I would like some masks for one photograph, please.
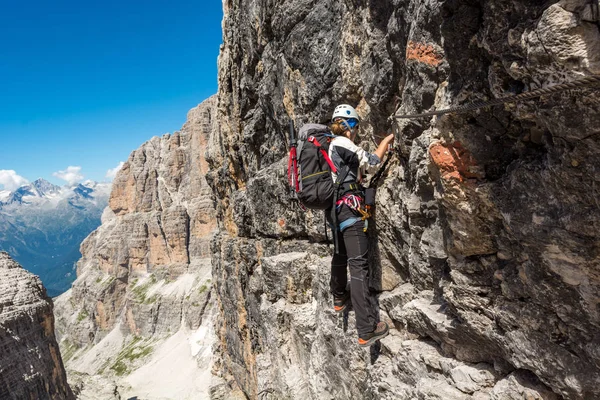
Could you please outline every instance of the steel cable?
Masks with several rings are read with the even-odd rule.
[[[564,83],[519,94],[486,101],[477,101],[469,104],[418,114],[410,114],[394,115],[390,118],[397,119],[408,119],[435,116],[451,113],[463,113],[487,107],[527,100],[533,98],[568,90],[580,88],[586,86],[592,86],[600,84],[600,75],[594,75],[570,82]]]

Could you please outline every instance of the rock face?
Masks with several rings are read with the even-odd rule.
[[[26,271],[4,252],[0,252],[0,347],[2,355],[0,359],[0,399],[54,399],[58,400],[74,398],[68,385],[65,371],[54,332],[53,304],[39,278]]]
[[[78,386],[83,392],[94,391],[85,388],[85,376],[101,375],[117,380],[118,392],[147,397],[143,390],[156,389],[155,394],[159,392],[161,372],[149,383],[137,378],[134,383],[127,381],[127,377],[142,365],[152,363],[153,357],[164,353],[162,346],[167,345],[189,355],[187,365],[200,372],[210,370],[210,358],[201,354],[210,344],[211,335],[202,333],[201,338],[193,341],[200,329],[203,333],[210,326],[211,288],[210,240],[216,225],[212,192],[204,177],[208,169],[204,154],[209,133],[214,128],[216,99],[211,98],[189,112],[187,121],[180,132],[152,139],[133,152],[114,180],[108,208],[104,211],[102,225],[81,244],[82,257],[77,266],[78,277],[71,290],[57,300],[58,330],[68,370],[77,376]],[[186,375],[182,372],[180,376],[189,376],[187,385],[195,387],[199,382],[192,373]],[[180,387],[172,392],[185,399]],[[178,342],[168,339],[177,333]],[[94,379],[87,380],[93,386]]]
[[[414,113],[514,94],[600,72],[600,34],[596,4],[581,0],[539,2],[506,0],[460,1],[427,0],[343,1],[296,1],[224,0],[224,41],[219,61],[219,132],[210,137],[208,179],[218,200],[219,237],[213,241],[213,276],[216,282],[219,375],[250,398],[495,399],[587,399],[600,397],[599,313],[600,257],[599,153],[600,149],[600,102],[598,91],[585,89],[551,95],[523,103],[436,118],[388,122],[393,112]],[[376,220],[372,225],[372,288],[379,293],[380,317],[395,327],[390,336],[369,351],[358,348],[352,320],[334,316],[327,288],[329,253],[324,245],[322,214],[302,211],[288,200],[286,181],[287,123],[327,122],[336,103],[355,104],[362,118],[361,135],[367,147],[373,134],[395,129],[397,155],[378,190]],[[131,199],[119,209],[131,209],[136,199]],[[160,193],[146,190],[146,197]]]

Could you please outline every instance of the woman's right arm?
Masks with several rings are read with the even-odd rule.
[[[374,154],[378,156],[380,160],[384,160],[383,159],[388,149],[388,147],[394,140],[394,134],[390,134],[384,138],[380,143]]]

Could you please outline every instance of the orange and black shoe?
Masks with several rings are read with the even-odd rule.
[[[372,332],[360,335],[359,336],[358,342],[361,347],[365,347],[370,346],[379,340],[387,336],[389,332],[389,327],[386,322],[381,322],[377,323],[376,329]]]
[[[350,294],[349,292],[345,292],[342,296],[336,296],[334,293],[333,297],[334,311],[338,313],[345,311],[350,301]]]

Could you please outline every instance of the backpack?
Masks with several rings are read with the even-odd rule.
[[[327,126],[318,124],[305,124],[300,128],[297,145],[293,135],[293,126],[290,127],[290,139],[291,146],[288,164],[288,180],[292,194],[305,208],[314,209],[326,209],[332,206],[334,202],[335,188],[331,173],[338,173],[328,154],[330,143],[334,136]]]

